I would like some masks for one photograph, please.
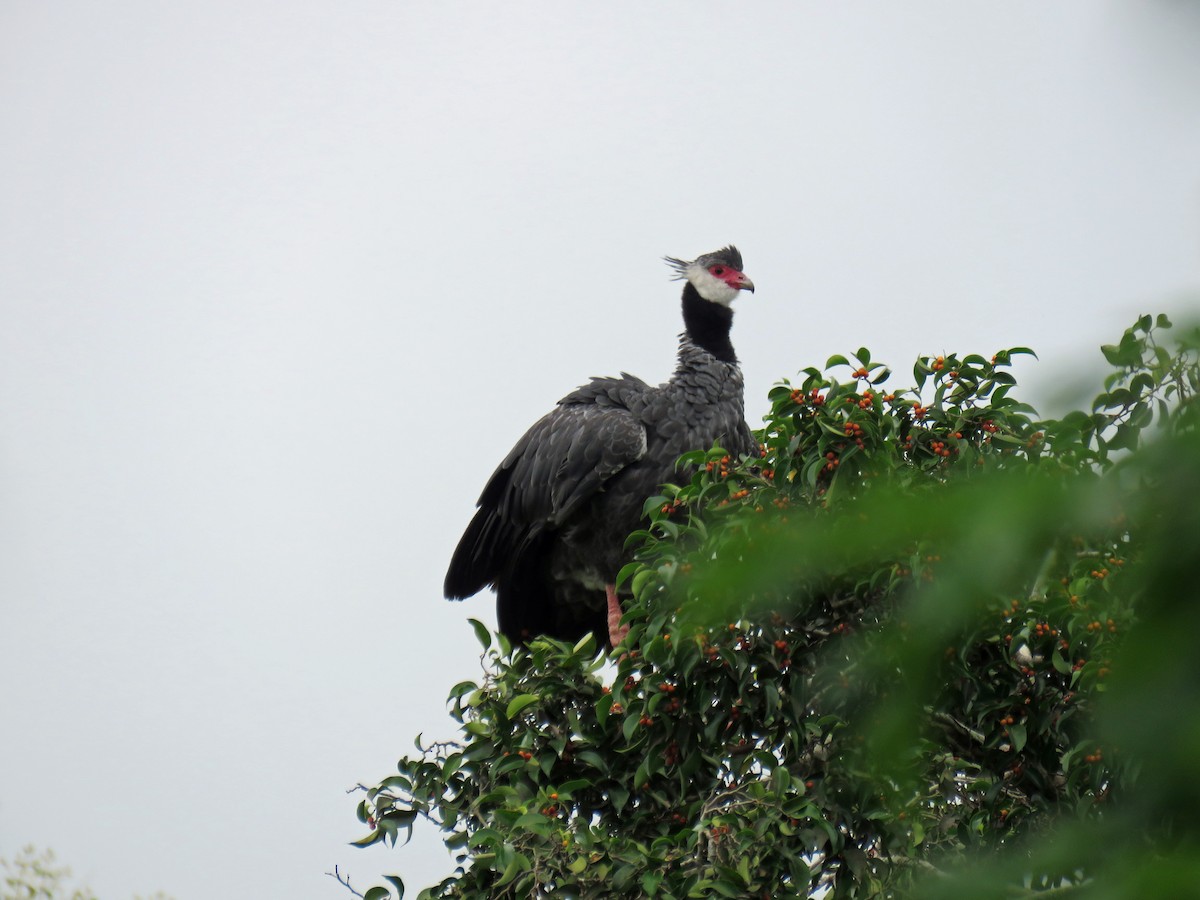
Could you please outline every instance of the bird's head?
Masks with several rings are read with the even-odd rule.
[[[719,250],[702,255],[690,262],[670,257],[663,257],[675,271],[674,280],[687,280],[704,300],[728,307],[741,290],[754,291],[754,284],[742,271],[742,257],[736,247],[730,245]]]

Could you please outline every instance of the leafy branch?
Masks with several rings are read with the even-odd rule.
[[[1009,363],[1029,349],[918,358],[911,386],[891,388],[892,371],[863,348],[774,386],[758,457],[738,461],[717,446],[680,459],[689,480],[646,500],[646,526],[629,538],[633,560],[619,576],[633,591],[629,636],[615,660],[600,654],[590,636],[573,645],[541,638],[518,650],[476,622],[484,675],[450,689],[457,740],[422,745],[360,800],[361,845],[407,839],[417,818],[439,827],[460,868],[419,898],[530,896],[616,897],[1011,896],[1070,891],[1104,877],[1118,896],[1136,897],[1145,872],[1124,854],[1095,855],[1135,828],[1149,840],[1168,826],[1183,846],[1195,837],[1173,794],[1200,802],[1165,774],[1196,766],[1200,745],[1183,737],[1180,751],[1135,736],[1161,734],[1200,709],[1179,670],[1196,655],[1176,644],[1200,628],[1194,573],[1200,562],[1196,333],[1167,346],[1168,319],[1145,316],[1103,353],[1115,368],[1091,408],[1048,420],[1020,400]],[[1162,847],[1154,855],[1168,873],[1188,873],[1188,854]],[[393,875],[362,897],[381,900],[404,887]],[[1157,714],[1138,701],[1152,690],[1178,712]]]

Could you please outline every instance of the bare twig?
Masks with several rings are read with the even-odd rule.
[[[924,711],[928,714],[932,713],[934,719],[944,725],[949,726],[969,737],[977,743],[982,744],[986,741],[986,735],[962,722],[947,713],[940,711],[935,711],[930,707],[926,707]]]
[[[945,876],[943,871],[927,861],[922,859],[900,855],[890,855],[880,858],[884,861],[892,865],[909,868],[915,868]]]
[[[352,887],[348,876],[343,876],[336,865],[334,871],[324,873],[330,877],[333,877],[351,893],[356,897],[364,899],[364,895],[360,893]]]

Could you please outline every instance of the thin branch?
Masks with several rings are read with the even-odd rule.
[[[962,722],[949,714],[941,711],[935,711],[930,707],[925,707],[926,714],[932,713],[934,719],[938,722],[944,725],[949,726],[969,737],[979,744],[983,744],[986,740],[986,735]]]
[[[365,895],[360,893],[352,887],[348,876],[343,876],[336,865],[334,871],[325,873],[328,877],[333,877],[351,893],[356,897],[365,899]]]
[[[889,864],[909,868],[915,868],[945,876],[946,873],[929,862],[922,859],[900,855],[891,855],[880,858],[881,860]]]

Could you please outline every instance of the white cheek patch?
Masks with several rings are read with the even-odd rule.
[[[706,269],[700,266],[693,265],[688,267],[686,274],[688,281],[692,284],[703,299],[728,307],[740,291],[730,286],[723,280],[713,275]]]

